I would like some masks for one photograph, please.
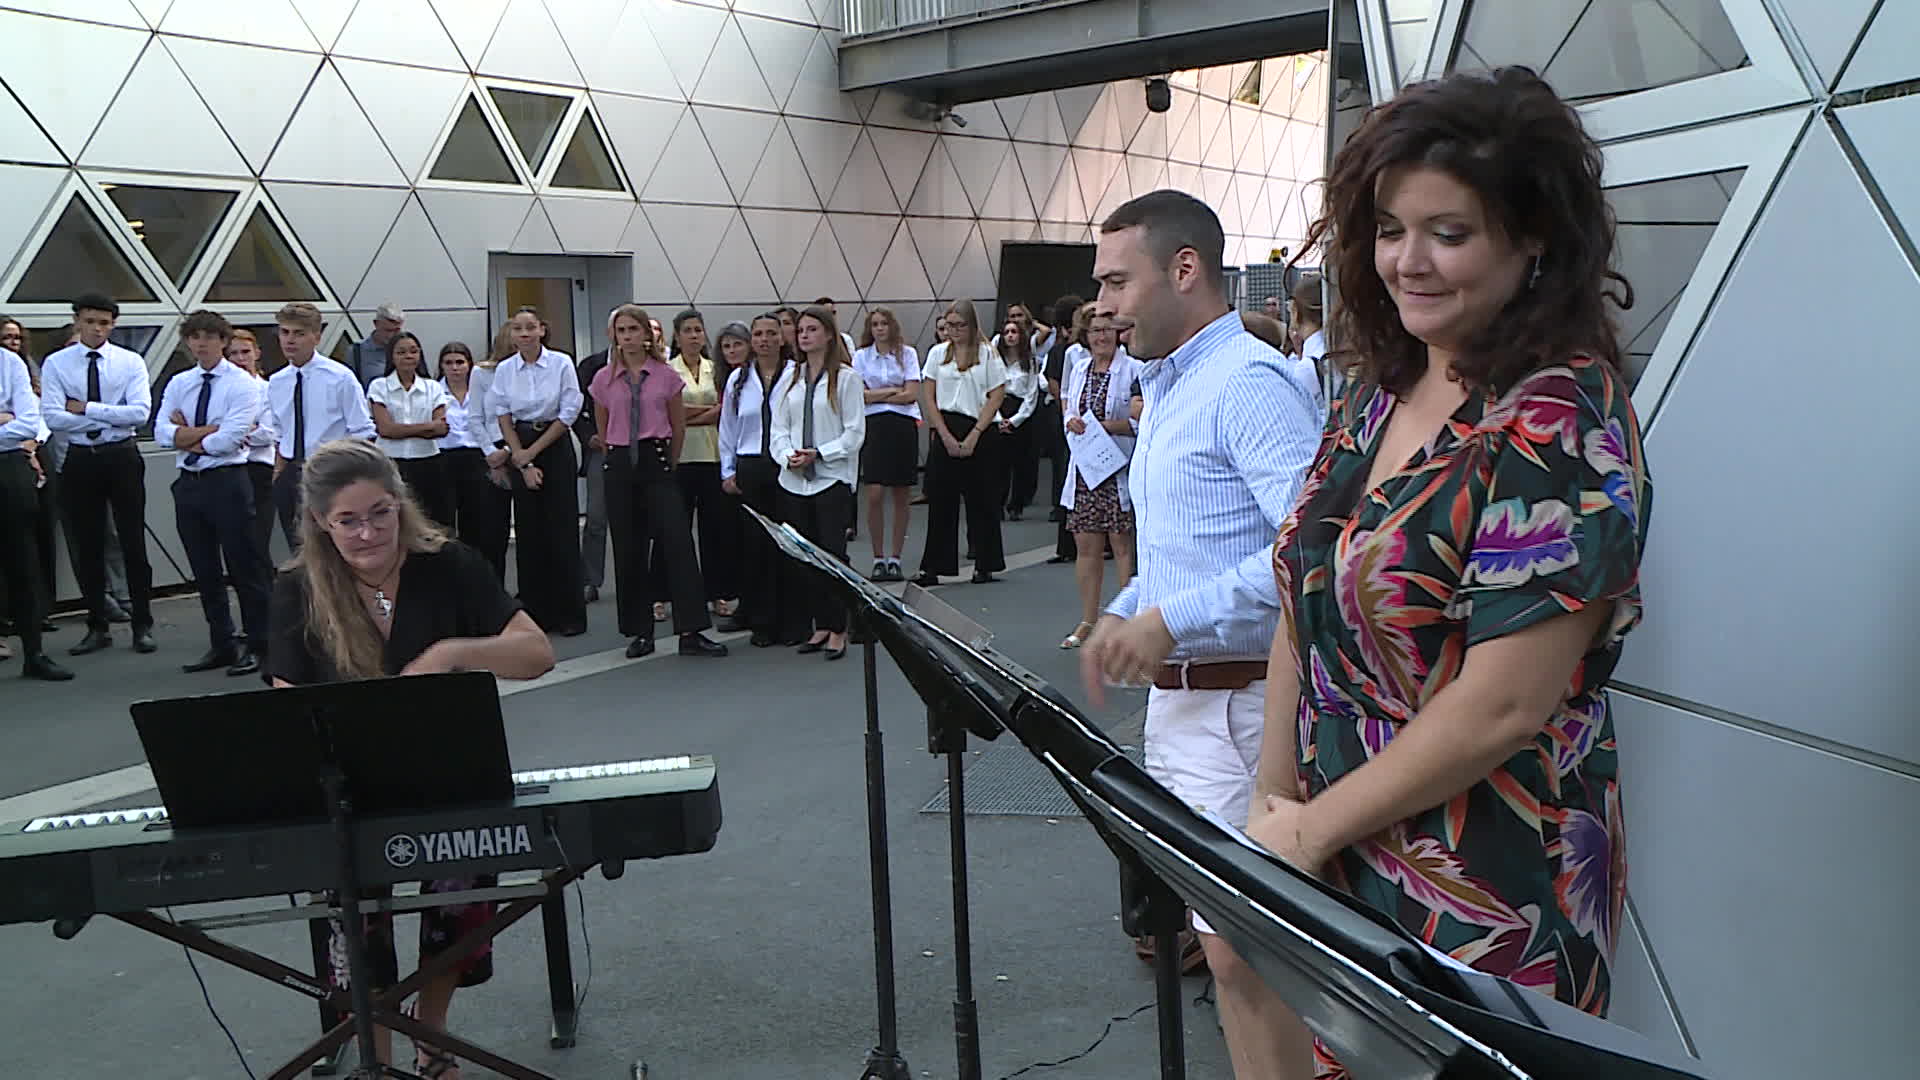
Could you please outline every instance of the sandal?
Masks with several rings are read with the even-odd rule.
[[[1077,624],[1074,631],[1061,641],[1059,647],[1063,649],[1076,649],[1085,644],[1093,629],[1093,624],[1084,621]]]
[[[670,612],[667,604],[663,602],[655,602],[652,606],[652,611],[653,621],[658,622],[666,621],[668,619]]]
[[[416,1047],[415,1069],[418,1075],[428,1080],[460,1080],[459,1065],[458,1059],[449,1053],[424,1047]]]

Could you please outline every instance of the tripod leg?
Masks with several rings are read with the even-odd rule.
[[[1161,1080],[1185,1080],[1184,1036],[1181,995],[1183,991],[1181,976],[1181,960],[1177,921],[1161,920],[1155,932],[1155,979]]]
[[[973,996],[971,969],[969,890],[967,877],[964,779],[964,750],[948,753],[950,835],[955,947],[955,991],[954,1014],[956,1049],[960,1080],[981,1080],[982,1070],[980,1055],[977,1005]],[[959,740],[964,748],[964,735]]]
[[[898,1048],[894,941],[893,943],[883,741],[879,724],[877,678],[877,647],[870,633],[864,635],[863,654],[866,707],[866,768],[876,992],[878,1015],[878,1043],[869,1053],[860,1080],[911,1080],[911,1073]]]
[[[552,1025],[549,1043],[553,1049],[572,1048],[576,1042],[578,1018],[572,971],[564,885],[557,885],[542,902],[542,918],[552,1018]]]

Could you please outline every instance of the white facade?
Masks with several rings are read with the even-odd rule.
[[[1686,1047],[1729,1077],[1911,1076],[1912,977],[1920,959],[1911,928],[1911,832],[1920,821],[1920,729],[1912,689],[1911,541],[1920,519],[1911,499],[1911,424],[1896,405],[1920,393],[1909,322],[1920,301],[1914,230],[1920,227],[1920,78],[1920,4],[1866,0],[1594,0],[1361,0],[1373,96],[1424,74],[1521,62],[1543,73],[1604,139],[1625,269],[1641,299],[1625,321],[1656,497],[1644,578],[1647,620],[1629,641],[1614,691],[1631,862],[1629,920],[1621,932],[1614,1019]]]
[[[838,92],[834,59],[840,0],[379,0],[26,0],[0,11],[0,310],[41,329],[66,322],[68,296],[97,288],[123,300],[122,335],[160,377],[174,355],[180,315],[204,305],[261,329],[284,300],[311,299],[328,315],[326,351],[365,334],[379,302],[398,301],[430,353],[454,338],[482,351],[516,298],[502,289],[503,274],[575,276],[581,347],[603,347],[597,324],[611,303],[636,298],[664,319],[691,301],[706,312],[709,327],[783,303],[833,296],[850,324],[866,305],[886,303],[923,344],[939,301],[994,298],[1003,240],[1091,241],[1089,226],[1132,195],[1168,185],[1196,193],[1220,210],[1229,234],[1227,261],[1265,261],[1272,247],[1298,248],[1311,210],[1305,183],[1321,175],[1326,93],[1319,55],[1177,75],[1172,112],[1150,116],[1138,80],[958,107],[967,127],[909,120],[896,95]],[[573,265],[500,257],[588,255]],[[1237,102],[1257,86],[1260,105]]]

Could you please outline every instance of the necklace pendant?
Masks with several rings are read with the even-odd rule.
[[[394,606],[393,602],[387,597],[383,590],[376,589],[374,593],[375,604],[383,621],[391,619]]]

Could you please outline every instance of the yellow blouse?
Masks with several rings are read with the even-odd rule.
[[[675,354],[669,362],[671,367],[684,379],[683,402],[689,414],[698,409],[711,408],[719,402],[719,394],[715,378],[718,363],[710,358],[700,363],[700,376],[696,380],[690,366],[682,355]],[[687,463],[719,463],[718,425],[689,426],[686,430],[680,461]]]

